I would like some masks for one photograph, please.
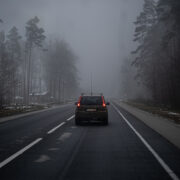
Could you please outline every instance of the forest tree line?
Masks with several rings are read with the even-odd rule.
[[[25,25],[25,35],[20,35],[17,27],[12,27],[7,33],[1,29],[3,29],[3,19],[0,20],[0,109],[7,105],[18,104],[28,105],[32,103],[53,102],[58,103],[64,101],[66,97],[72,98],[76,92],[78,88],[78,78],[76,65],[77,57],[67,43],[63,40],[57,38],[52,40],[45,36],[45,30],[39,26],[40,21],[38,17],[35,17],[27,21]]]
[[[129,69],[135,69],[136,72],[134,78],[139,83],[143,86],[150,92],[151,96],[151,101],[157,104],[163,104],[168,105],[175,108],[180,107],[180,41],[180,0],[161,0],[157,1],[153,0],[144,0],[144,4],[142,12],[138,16],[135,22],[134,42],[137,44],[137,48],[133,51],[130,59],[132,60],[127,59],[128,61],[124,62],[124,65],[129,65]],[[129,85],[126,80],[125,86],[128,87]],[[127,76],[127,72],[123,74]]]

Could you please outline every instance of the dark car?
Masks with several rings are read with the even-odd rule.
[[[106,103],[103,95],[82,95],[81,97],[80,95],[79,101],[76,103],[75,104],[77,105],[75,113],[75,121],[76,125],[80,125],[82,121],[97,121],[101,122],[105,125],[108,125],[108,110],[106,105],[109,105],[109,103]]]

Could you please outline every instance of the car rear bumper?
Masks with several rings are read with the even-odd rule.
[[[75,119],[77,119],[81,121],[103,121],[108,118],[108,112],[106,111],[104,112],[76,112],[75,115]]]

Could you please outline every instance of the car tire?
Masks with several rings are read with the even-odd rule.
[[[75,118],[75,125],[80,125],[81,123],[79,119],[77,118]]]
[[[108,118],[104,119],[103,123],[104,125],[108,125]]]

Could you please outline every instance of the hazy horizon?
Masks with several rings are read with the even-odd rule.
[[[143,5],[143,0],[112,0],[114,1],[104,0],[93,1],[83,0],[60,0],[62,1],[55,0],[51,1],[37,0],[30,1],[18,0],[14,1],[6,0],[1,0],[1,7],[3,7],[0,12],[0,16],[4,22],[1,26],[1,29],[5,29],[7,33],[12,26],[17,26],[22,36],[25,34],[25,23],[31,18],[35,16],[39,17],[41,26],[45,29],[45,34],[49,37],[63,39],[68,42],[75,53],[78,57],[77,67],[79,72],[80,84],[81,89],[87,93],[90,89],[90,75],[92,71],[93,85],[93,91],[98,92],[102,92],[106,95],[118,95],[119,87],[118,83],[119,79],[119,70],[122,58],[126,58],[133,49],[134,45],[132,40],[134,31],[134,22]]]

